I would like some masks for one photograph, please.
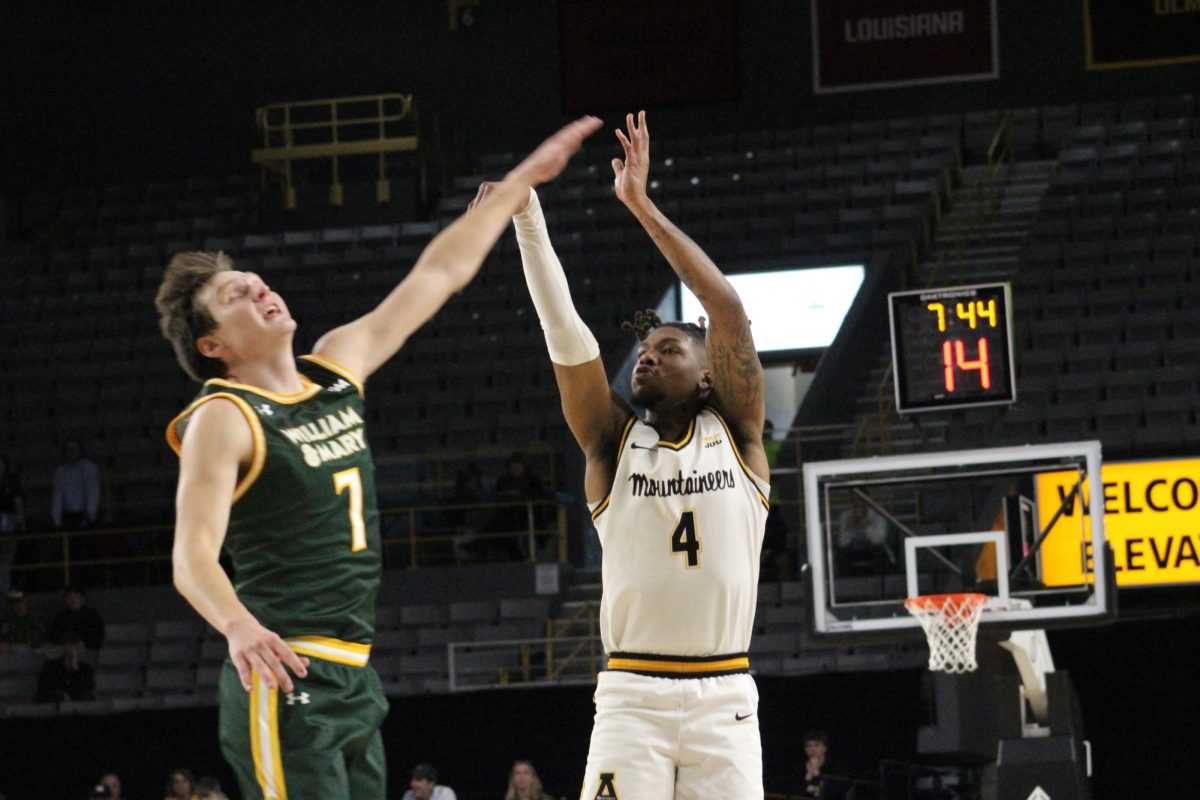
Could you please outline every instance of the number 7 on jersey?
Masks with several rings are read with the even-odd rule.
[[[341,495],[344,490],[349,490],[348,502],[348,508],[351,536],[351,551],[356,552],[366,549],[367,545],[366,532],[363,514],[363,490],[360,470],[357,466],[333,474],[333,481],[336,494]]]

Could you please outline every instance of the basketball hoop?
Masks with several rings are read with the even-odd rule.
[[[973,671],[977,668],[976,655],[976,639],[981,611],[988,598],[985,594],[969,593],[956,593],[910,597],[905,600],[906,609],[919,621],[927,636],[930,652],[928,666],[931,671],[941,671],[960,674]]]

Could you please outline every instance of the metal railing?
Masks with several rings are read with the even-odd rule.
[[[576,612],[562,622],[561,628],[556,625],[554,620],[547,620],[547,634],[544,658],[548,680],[556,681],[573,669],[579,669],[579,663],[584,662],[584,671],[595,675],[599,654],[597,648],[600,642],[598,629],[599,625],[597,606],[587,601]],[[564,656],[556,657],[555,649],[560,642],[578,641]],[[586,634],[581,637],[577,635],[569,635],[580,622],[586,629]]]
[[[586,627],[588,636],[596,635],[597,608],[593,603],[585,602],[570,615],[559,620],[547,620],[547,639],[554,639],[572,635],[574,628],[582,622]]]
[[[863,420],[855,434],[852,446],[852,452],[855,457],[863,457],[869,455],[889,455],[892,451],[891,428],[898,419],[891,395],[887,390],[892,374],[892,364],[889,362],[875,388],[876,414]]]
[[[987,157],[989,168],[989,177],[994,180],[1003,166],[1012,162],[1013,154],[1011,138],[1012,124],[1011,112],[1005,112],[997,129],[990,141],[987,153]]]
[[[472,560],[471,552],[486,552],[488,544],[520,543],[524,545],[525,560],[536,561],[539,549],[539,540],[553,539],[553,560],[565,561],[567,557],[567,529],[566,506],[553,500],[515,500],[499,502],[412,505],[381,510],[381,528],[386,566],[388,547],[401,546],[408,555],[402,566],[414,568],[448,562],[461,563]],[[450,512],[493,511],[512,508],[525,509],[525,525],[519,530],[488,531],[461,525],[429,525],[423,519],[426,515]],[[552,528],[539,525],[537,518],[539,508],[554,509],[555,519]],[[393,523],[402,518],[406,529],[402,534],[394,533],[388,519]]]
[[[435,503],[381,508],[381,540],[385,568],[413,568],[442,564],[487,561],[489,556],[488,542],[501,546],[490,550],[521,555],[521,560],[538,561],[539,555],[563,562],[567,557],[567,506],[553,499],[466,503]],[[31,555],[9,568],[20,583],[53,589],[86,578],[90,585],[116,582],[126,586],[169,582],[173,526],[164,524],[67,531],[5,534],[6,539],[17,542],[18,554]],[[430,523],[429,518],[451,512],[494,512],[505,509],[524,509],[525,524],[517,530],[478,530],[460,526]],[[538,509],[549,509],[553,519],[540,523]]]
[[[258,108],[256,112],[256,124],[262,136],[262,146],[252,151],[251,160],[262,167],[264,187],[269,176],[275,176],[282,185],[284,208],[296,208],[296,193],[293,181],[293,162],[304,160],[328,160],[332,171],[329,199],[330,205],[341,206],[344,201],[344,187],[341,181],[340,158],[373,155],[377,160],[376,198],[379,203],[389,202],[391,195],[386,162],[386,154],[398,152],[418,152],[421,145],[417,105],[412,94],[387,93],[383,94],[277,103]],[[423,158],[420,165],[422,198],[426,196],[426,174]]]
[[[454,692],[511,687],[593,684],[605,658],[599,636],[570,636],[504,640],[483,642],[471,641],[447,643],[447,684],[449,691]]]
[[[79,580],[81,570],[118,568],[129,571],[169,564],[172,527],[165,525],[145,525],[70,531],[36,532],[6,534],[5,538],[16,543],[17,556],[27,556],[12,565],[9,570],[19,578],[30,576],[26,581],[18,579],[14,583],[28,583],[50,587],[57,585],[58,578],[63,586]]]

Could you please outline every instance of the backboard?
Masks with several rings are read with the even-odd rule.
[[[1084,442],[1006,447],[808,463],[803,466],[809,573],[816,633],[833,635],[899,631],[920,627],[904,608],[904,600],[911,596],[976,591],[988,596],[980,625],[1022,629],[1074,626],[1102,620],[1109,614],[1112,598],[1104,540],[1104,510],[1100,442]],[[1038,480],[1052,474],[1055,481]]]

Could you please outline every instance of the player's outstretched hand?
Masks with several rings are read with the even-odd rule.
[[[649,163],[649,134],[644,110],[639,112],[635,123],[633,114],[627,114],[626,120],[628,135],[618,128],[615,133],[624,151],[624,160],[615,157],[612,161],[614,173],[614,187],[616,195],[627,206],[646,197]]]
[[[269,689],[281,688],[286,692],[293,691],[294,686],[287,669],[300,678],[306,677],[309,660],[296,654],[279,636],[252,619],[233,622],[226,631],[230,656],[245,690],[250,691],[252,687],[252,675],[255,671],[263,677]]]
[[[536,186],[551,180],[558,176],[565,167],[571,156],[577,152],[585,139],[599,129],[602,123],[598,118],[591,116],[584,116],[565,126],[546,140],[508,174],[509,178],[522,181],[530,186]]]
[[[498,185],[498,182],[486,181],[481,184],[475,197],[468,205],[467,213],[474,211],[477,207],[485,201],[488,196],[492,195]],[[515,206],[510,210],[510,214],[514,216],[523,211],[528,207],[530,201],[530,197],[526,195],[522,195]]]

